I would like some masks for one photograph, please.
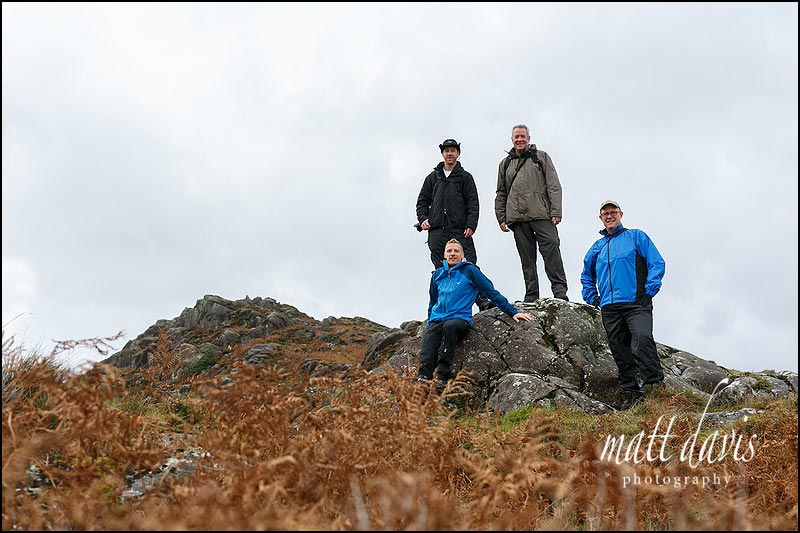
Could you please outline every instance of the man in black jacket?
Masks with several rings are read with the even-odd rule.
[[[461,243],[466,259],[474,264],[477,264],[477,256],[472,236],[476,231],[479,215],[479,200],[476,186],[472,175],[463,168],[458,160],[460,153],[460,144],[453,139],[447,139],[439,146],[443,159],[424,180],[416,205],[416,211],[420,229],[428,232],[428,244],[431,253],[430,257],[435,269],[442,267],[445,245],[453,237]],[[479,293],[476,303],[482,311],[493,306],[489,300]]]

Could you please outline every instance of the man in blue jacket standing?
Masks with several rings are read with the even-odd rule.
[[[625,398],[620,407],[627,409],[645,400],[643,385],[659,385],[663,383],[664,375],[653,336],[653,311],[652,298],[658,293],[665,270],[665,262],[650,238],[641,230],[624,228],[621,223],[623,212],[617,202],[608,199],[600,205],[600,219],[605,228],[599,232],[603,236],[592,245],[584,259],[584,266],[581,276],[583,300],[601,309],[602,322],[607,335],[612,354],[618,368],[618,379]]]

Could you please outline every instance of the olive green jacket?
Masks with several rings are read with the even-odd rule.
[[[505,158],[499,162],[495,206],[495,212],[498,223],[512,224],[518,222],[546,219],[553,217],[562,217],[562,190],[556,170],[549,155],[540,149],[536,151],[544,169],[544,175],[539,165],[530,158],[531,150],[530,146],[521,156],[517,156],[513,148],[509,153],[511,160],[509,166],[505,169]],[[508,189],[508,185],[512,180],[520,160],[524,158],[522,166]]]

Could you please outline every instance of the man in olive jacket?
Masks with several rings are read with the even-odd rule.
[[[550,281],[553,297],[567,301],[567,282],[560,250],[560,242],[556,226],[562,220],[562,189],[553,162],[547,153],[537,149],[535,144],[530,144],[529,128],[522,123],[512,128],[513,147],[499,165],[495,205],[495,213],[502,232],[513,231],[516,245],[521,260],[523,275],[526,287],[524,302],[536,301],[540,295],[536,262],[537,244],[544,261],[545,271]]]

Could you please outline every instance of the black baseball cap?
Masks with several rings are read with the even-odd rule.
[[[460,154],[460,143],[453,139],[447,139],[443,141],[443,143],[439,145],[440,151],[442,151],[446,148],[451,147],[455,147],[458,151]]]

